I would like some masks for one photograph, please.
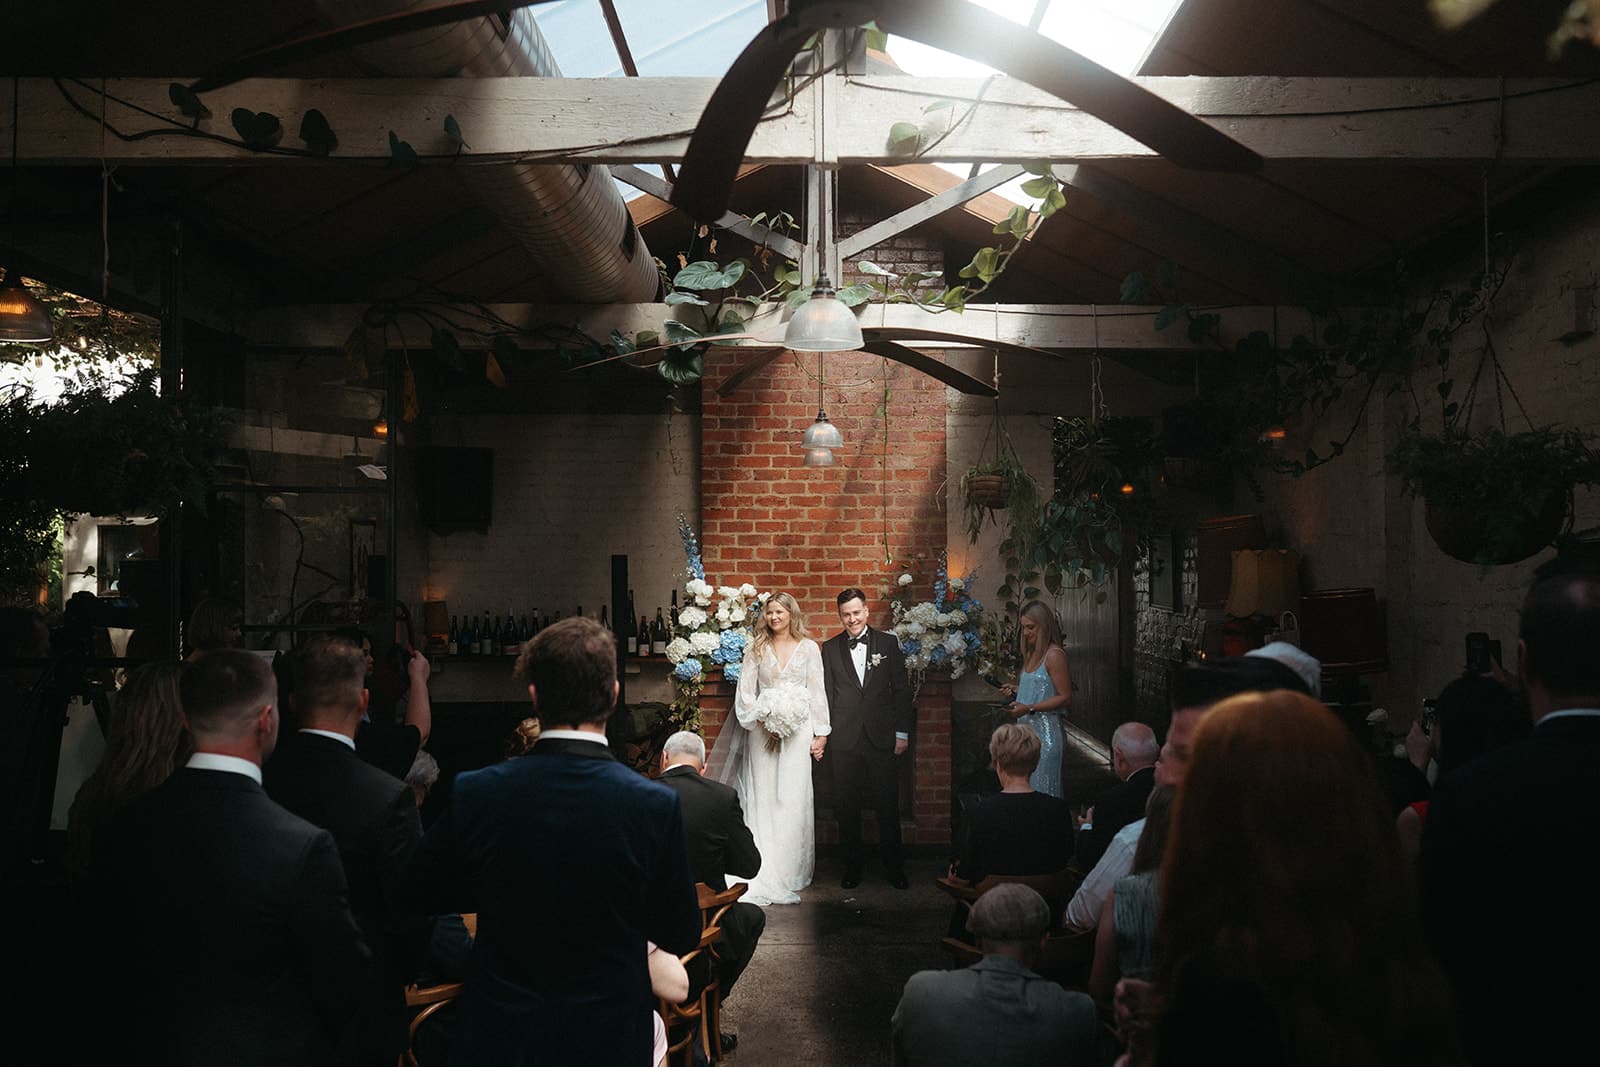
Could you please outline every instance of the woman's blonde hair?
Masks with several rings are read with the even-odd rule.
[[[1041,657],[1050,647],[1062,645],[1062,630],[1057,615],[1050,607],[1041,601],[1034,599],[1025,603],[1020,610],[1020,616],[1032,619],[1037,626],[1042,645],[1039,649]],[[1031,659],[1030,649],[1022,646],[1021,651],[1024,664]]]
[[[789,632],[797,639],[803,639],[809,636],[805,620],[798,603],[793,596],[785,592],[775,592],[760,606],[759,616],[754,628],[755,634],[752,646],[753,657],[758,663],[764,649],[772,642],[774,636],[770,630],[765,618],[766,607],[775,602],[784,607],[789,614]]]
[[[1027,726],[1015,723],[1006,723],[999,726],[993,731],[989,744],[989,753],[997,769],[1013,776],[1032,775],[1039,763],[1042,744],[1036,732]]]

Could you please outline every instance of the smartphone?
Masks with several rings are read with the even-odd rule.
[[[1467,634],[1465,639],[1466,667],[1470,674],[1479,675],[1488,673],[1491,669],[1491,641],[1485,632],[1473,632]]]
[[[1425,699],[1422,703],[1421,729],[1425,736],[1430,736],[1437,720],[1437,702],[1433,699]]]

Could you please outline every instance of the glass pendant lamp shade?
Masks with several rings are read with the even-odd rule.
[[[841,447],[843,443],[841,431],[828,420],[825,412],[819,410],[817,419],[805,432],[800,446],[806,449],[833,449]]]
[[[804,461],[804,467],[830,467],[834,465],[834,457],[831,449],[822,447],[808,448]]]
[[[796,352],[823,352],[858,350],[864,342],[860,325],[852,311],[837,299],[830,278],[824,273],[819,278],[809,300],[798,309],[787,324],[784,337],[784,346]]]
[[[24,287],[20,274],[12,268],[0,289],[0,343],[47,343],[53,339],[53,328],[48,309]]]

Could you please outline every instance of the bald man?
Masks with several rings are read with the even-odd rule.
[[[1153,730],[1143,723],[1129,722],[1118,727],[1112,737],[1112,769],[1122,782],[1099,795],[1089,813],[1089,819],[1079,828],[1074,856],[1074,865],[1083,872],[1092,870],[1117,832],[1144,814],[1146,802],[1154,784],[1155,766],[1160,750]]]

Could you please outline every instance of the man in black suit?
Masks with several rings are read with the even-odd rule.
[[[1160,750],[1153,731],[1146,724],[1131,722],[1120,725],[1112,735],[1112,768],[1122,782],[1102,793],[1095,801],[1077,835],[1074,864],[1079,871],[1087,872],[1093,869],[1118,831],[1132,822],[1144,817],[1146,804],[1154,784],[1155,766]]]
[[[749,880],[759,872],[762,858],[744,818],[736,790],[704,776],[705,748],[702,738],[687,730],[670,735],[663,747],[663,769],[658,781],[678,794],[681,803],[691,868],[696,879],[719,893],[727,889],[726,874]],[[718,981],[724,1000],[730,994],[734,983],[750,960],[765,925],[765,913],[759,906],[739,900],[730,907],[722,919],[723,940],[718,948]],[[724,1036],[725,1052],[733,1044]]]
[[[104,831],[105,853],[94,879],[104,892],[102,908],[121,950],[120,971],[132,1014],[124,1058],[151,1064],[235,1065],[332,1064],[342,1062],[337,1048],[369,969],[369,954],[347,904],[345,879],[333,837],[273,802],[260,786],[260,763],[274,749],[278,728],[275,679],[265,661],[243,650],[209,652],[185,667],[179,692],[196,753],[166,783],[130,804]]]
[[[860,818],[865,799],[877,812],[880,850],[888,880],[896,889],[906,889],[898,801],[898,757],[907,750],[913,719],[912,699],[902,653],[894,636],[869,628],[865,593],[854,586],[839,593],[836,599],[844,631],[826,641],[821,649],[832,733],[826,740],[826,753],[832,769],[835,809],[845,868],[841,886],[849,890],[861,884],[863,861]]]
[[[409,786],[363,760],[356,752],[355,737],[368,704],[368,692],[363,686],[365,655],[359,647],[339,637],[317,638],[295,654],[294,670],[301,728],[280,743],[264,770],[268,795],[291,811],[334,835],[348,883],[351,909],[373,953],[374,967],[340,1058],[344,1063],[391,1067],[405,1047],[407,1015],[403,994],[428,929],[423,917],[406,907],[401,890],[405,867],[422,834],[413,793]]]
[[[1592,780],[1600,758],[1600,574],[1560,563],[1531,587],[1521,611],[1518,653],[1535,730],[1527,739],[1492,752],[1440,778],[1430,800],[1421,844],[1422,910],[1440,960],[1455,985],[1469,1057],[1480,1064],[1559,1062],[1592,1038],[1593,962],[1600,947],[1600,798]]]
[[[427,912],[478,912],[478,929],[451,1049],[451,1063],[466,1065],[650,1063],[653,1035],[646,941],[682,956],[698,944],[701,920],[677,794],[616,762],[606,744],[605,728],[618,694],[614,637],[594,620],[576,616],[551,625],[527,643],[515,666],[544,729],[529,754],[456,777],[449,806],[425,834],[412,869],[416,890]]]

